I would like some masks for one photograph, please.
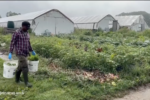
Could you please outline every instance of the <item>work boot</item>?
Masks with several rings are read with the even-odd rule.
[[[32,83],[31,85],[28,81],[28,72],[23,72],[24,82],[26,86],[30,88],[31,86],[32,88]]]

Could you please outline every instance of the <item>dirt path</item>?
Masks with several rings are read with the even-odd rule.
[[[128,95],[127,95],[122,98],[118,98],[113,100],[150,100],[150,84],[145,87],[142,87],[140,88],[136,91],[130,91]],[[1,55],[0,53],[0,58],[2,58],[4,60],[8,60],[8,56],[6,55]]]
[[[1,51],[0,54],[0,58],[4,60],[9,60],[7,55],[2,55]]]
[[[6,55],[0,52],[0,58],[6,61],[10,60],[8,58],[8,55]],[[15,55],[12,55],[12,59],[11,60],[16,60],[17,59]]]
[[[128,95],[127,95],[122,98],[114,99],[115,100],[150,100],[150,85],[147,85],[149,86],[139,88],[138,91],[130,91]]]

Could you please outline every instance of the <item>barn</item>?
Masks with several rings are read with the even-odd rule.
[[[115,18],[118,22],[121,28],[122,27],[127,27],[127,28],[137,32],[140,31],[142,31],[146,29],[150,29],[149,28],[146,22],[145,21],[143,16],[141,15],[130,15],[126,16],[116,16]]]
[[[10,17],[0,18],[0,27],[7,27],[7,22],[9,21],[13,21],[15,26],[15,28],[20,28],[23,21],[29,21],[31,25],[32,31],[37,35],[42,35],[46,32],[49,32],[53,34],[66,34],[74,32],[74,25],[73,21],[68,18],[68,17],[58,10],[57,9],[54,9],[50,10],[44,10],[30,13],[19,15],[14,16]]]
[[[78,29],[91,29],[89,30],[93,29],[97,30],[100,29],[104,31],[109,31],[112,27],[113,29],[113,21],[116,19],[114,17],[108,14],[109,15],[103,16],[99,15],[93,16],[88,16],[78,17],[74,17],[70,18],[74,23],[74,27]],[[115,30],[118,30],[119,26],[118,22],[116,25],[118,25],[116,27],[117,29]]]

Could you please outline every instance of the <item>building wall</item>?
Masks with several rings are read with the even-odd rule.
[[[46,31],[48,31],[52,33],[53,34],[62,34],[60,33],[66,34],[74,32],[74,25],[70,20],[65,17],[60,13],[55,11],[50,11],[52,12],[48,12],[48,13],[43,15],[39,17],[34,20],[25,20],[29,22],[30,22],[32,30],[37,34],[35,35],[41,35]],[[19,28],[22,26],[22,22],[24,21],[14,21],[15,28]],[[0,23],[0,27],[7,27],[7,22],[3,23]]]
[[[74,32],[74,24],[60,13],[55,11],[50,11],[52,12],[49,12],[39,17],[34,20],[35,22],[36,23],[32,26],[33,30],[36,34],[36,35],[40,35],[44,34],[45,31],[51,32],[53,34],[61,34],[61,33],[65,34]]]
[[[107,16],[101,20],[98,24],[97,28],[100,28],[104,31],[109,31],[109,29],[113,27],[113,20],[115,20],[113,17],[108,15],[109,16]]]
[[[15,28],[20,28],[22,26],[22,22],[24,21],[16,21],[18,22],[14,22],[15,26]],[[25,20],[28,21],[31,25],[32,28],[32,21],[30,20]]]
[[[96,24],[97,26],[97,23],[93,24],[95,23],[88,23],[90,24],[86,23],[84,24],[74,24],[74,27],[77,29],[91,29],[92,31],[93,27],[95,28],[93,29],[97,29]],[[94,25],[94,26],[93,26],[93,25]]]
[[[15,28],[20,28],[22,26],[22,22],[24,21],[14,21],[14,24]],[[7,27],[7,22],[3,23],[0,23],[0,27]],[[32,21],[30,20],[27,20],[31,25]]]
[[[150,29],[149,28],[145,21],[143,17],[142,16],[138,18],[130,27],[130,29],[137,32],[142,31],[146,29]],[[141,28],[144,27],[144,29]],[[143,26],[142,27],[142,25],[143,25]]]
[[[146,22],[145,23],[145,29],[150,29]]]
[[[78,29],[99,29],[99,28],[103,30],[104,32],[106,30],[107,31],[111,30],[109,29],[113,27],[113,22],[114,18],[112,16],[108,15],[101,20],[102,21],[97,22],[93,23],[95,22],[91,23],[77,23],[73,26]],[[118,28],[119,28],[119,27],[118,26]]]
[[[0,23],[0,27],[7,27],[7,23],[5,21],[4,23]]]
[[[138,24],[134,24],[129,28],[132,30],[137,32],[141,31],[141,27],[142,27],[140,23],[136,23]]]

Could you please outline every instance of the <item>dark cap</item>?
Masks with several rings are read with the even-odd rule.
[[[22,26],[30,27],[30,23],[26,21],[24,21],[23,23],[22,21]]]

